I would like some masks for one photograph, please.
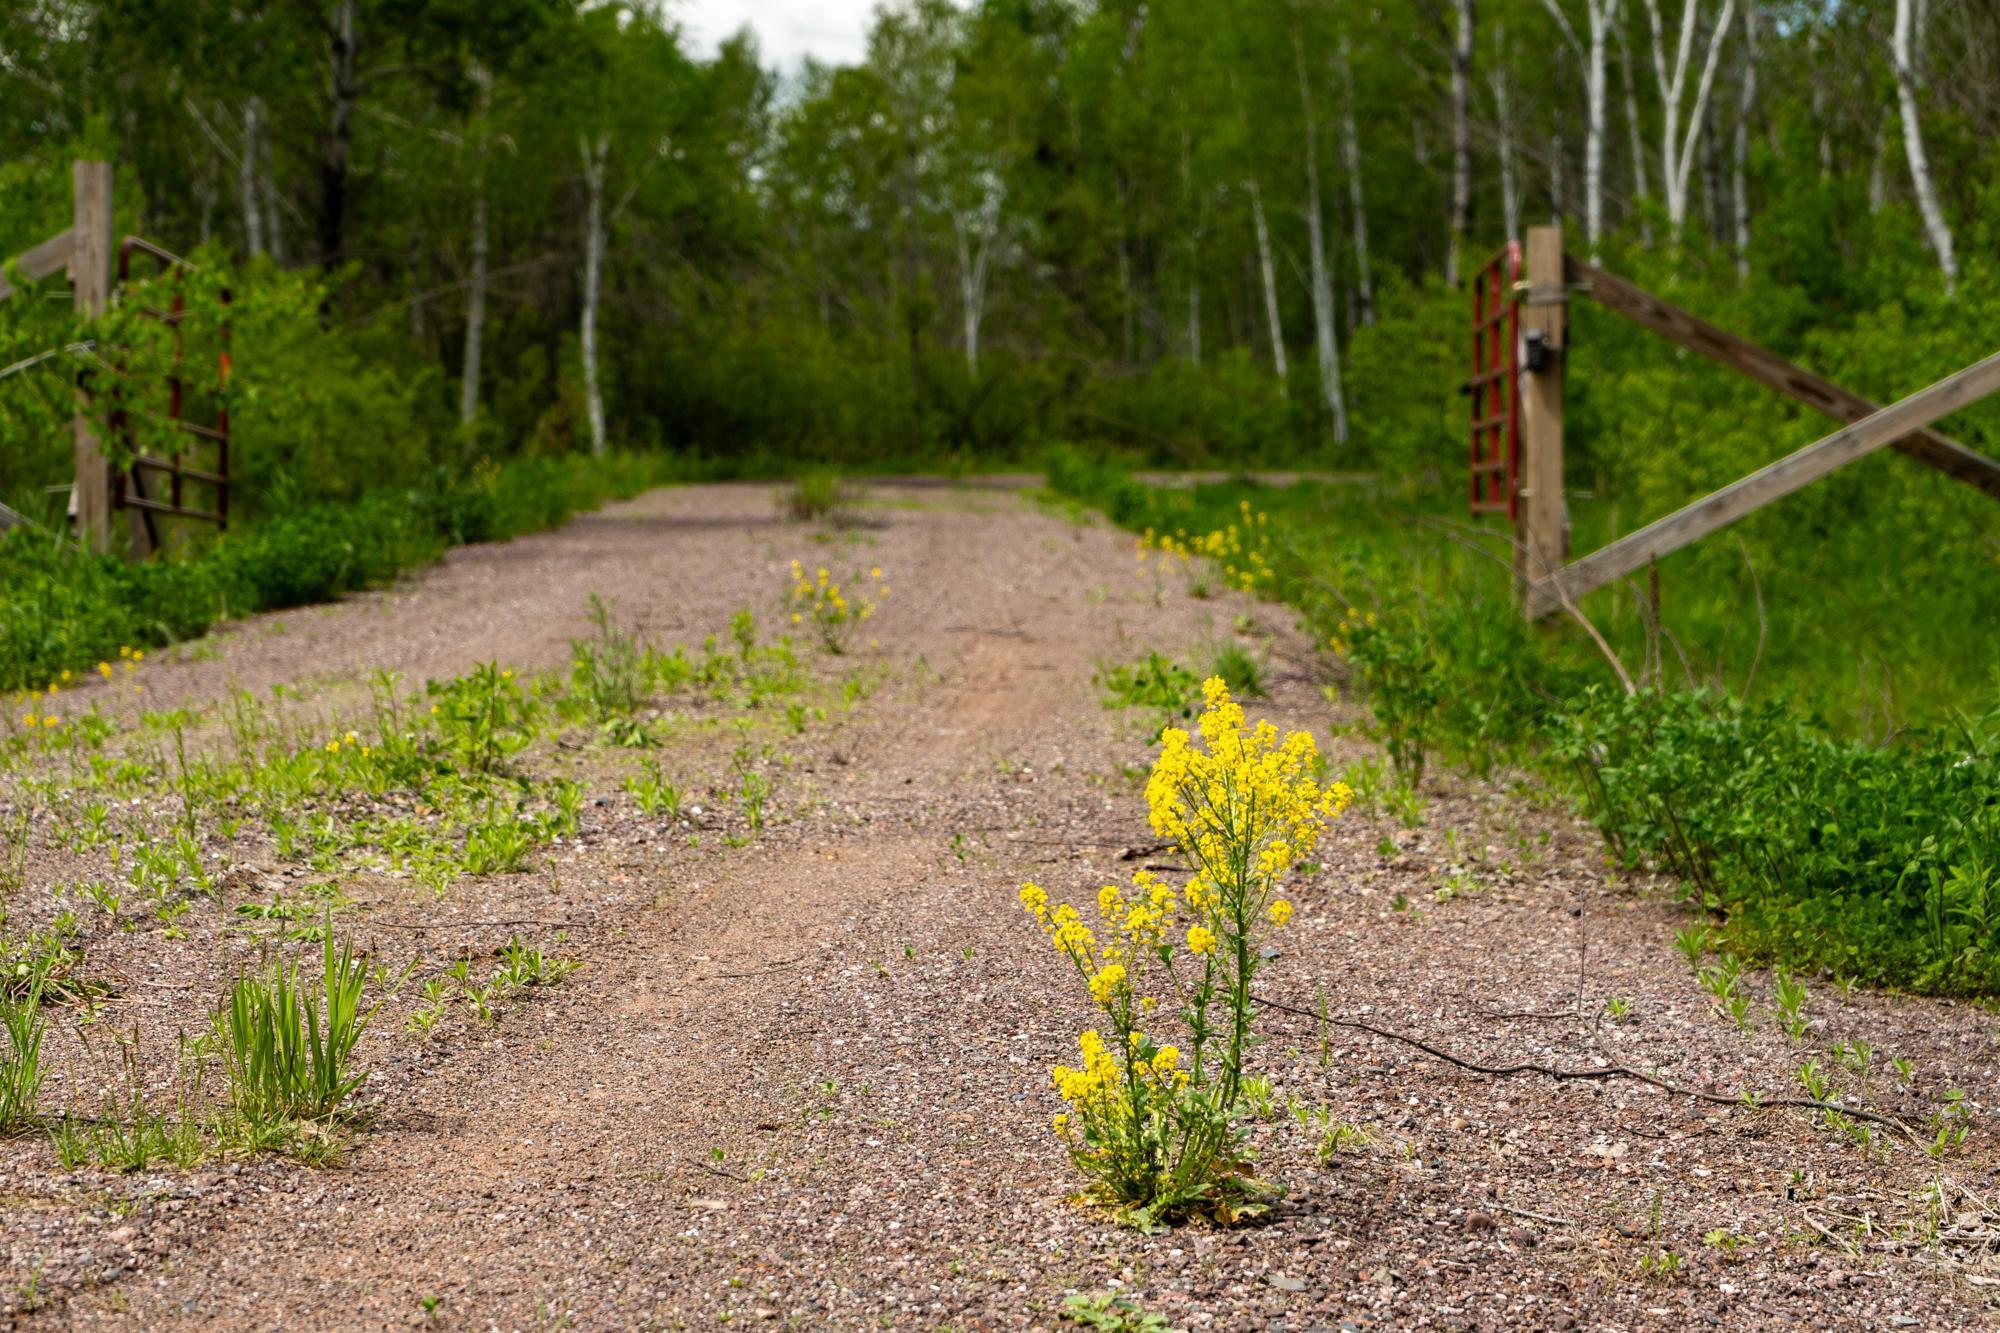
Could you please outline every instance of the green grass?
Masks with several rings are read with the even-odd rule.
[[[32,689],[120,658],[120,648],[150,648],[193,638],[226,618],[329,600],[433,560],[449,546],[504,538],[557,525],[574,513],[672,478],[672,460],[656,455],[522,460],[421,489],[372,492],[353,504],[312,506],[229,533],[188,557],[131,563],[109,556],[88,556],[56,543],[44,530],[17,527],[0,538],[0,690]]]

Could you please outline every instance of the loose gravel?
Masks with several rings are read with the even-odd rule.
[[[1069,1198],[1077,1183],[1048,1124],[1057,1104],[1047,1074],[1090,1020],[1073,978],[1015,901],[1025,877],[1076,900],[1162,856],[1143,821],[1146,719],[1105,707],[1092,672],[1155,648],[1193,659],[1234,638],[1266,661],[1269,693],[1250,712],[1327,736],[1340,763],[1372,758],[1283,609],[1234,595],[1203,598],[1134,560],[1130,538],[990,490],[884,485],[870,492],[855,525],[820,529],[783,521],[768,487],[666,489],[507,545],[468,548],[396,587],[329,607],[246,621],[149,669],[150,707],[215,702],[234,689],[310,680],[331,716],[365,707],[362,679],[383,666],[420,680],[495,659],[524,671],[564,667],[591,591],[662,643],[724,633],[737,606],[773,613],[789,561],[885,571],[894,590],[851,654],[818,669],[880,668],[874,693],[784,744],[768,828],[733,847],[721,812],[682,826],[645,817],[598,758],[583,828],[523,874],[462,881],[440,899],[395,876],[357,876],[342,927],[394,963],[411,954],[489,958],[514,934],[584,964],[570,979],[428,1041],[406,1036],[393,1006],[361,1047],[374,1114],[341,1164],[318,1170],[270,1157],[128,1176],[60,1170],[46,1140],[0,1141],[0,1304],[21,1327],[488,1328],[1054,1328],[1069,1295],[1117,1292],[1184,1329],[1991,1327],[2000,1271],[1994,1136],[1983,1123],[1941,1163],[1903,1146],[1866,1151],[1799,1112],[1708,1103],[1636,1083],[1474,1075],[1393,1040],[1271,1011],[1255,1059],[1274,1106],[1254,1131],[1262,1170],[1288,1193],[1260,1225],[1136,1234]],[[1952,1086],[1980,1110],[1995,1103],[1994,1016],[1985,1008],[1812,986],[1807,1033],[1794,1043],[1771,1020],[1769,978],[1748,973],[1752,1029],[1719,1014],[1671,943],[1685,916],[1668,886],[1609,875],[1595,838],[1514,782],[1443,774],[1429,783],[1421,828],[1357,809],[1340,822],[1265,975],[1271,998],[1421,1038],[1480,1063],[1643,1064],[1686,1088],[1790,1094],[1807,1058],[1862,1095],[1834,1048],[1870,1043],[1869,1104],[1921,1128]],[[109,1028],[135,1029],[155,1054],[195,1029],[247,946],[198,920],[182,942],[139,931],[91,958],[125,983],[99,1036],[59,1023],[49,1101],[88,1112],[111,1077]],[[1354,1128],[1325,1154],[1288,1106]],[[666,765],[719,772],[718,745],[693,742]],[[292,873],[273,853],[244,870],[248,894]],[[38,848],[31,880],[76,869]]]

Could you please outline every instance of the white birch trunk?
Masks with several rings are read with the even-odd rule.
[[[1588,46],[1581,42],[1557,0],[1542,0],[1565,39],[1585,68],[1586,102],[1586,134],[1584,184],[1585,231],[1592,258],[1596,259],[1604,229],[1604,168],[1608,113],[1608,40],[1611,27],[1617,20],[1620,0],[1585,0]]]
[[[1607,27],[1616,4],[1598,0],[1588,0],[1589,44],[1586,65],[1587,108],[1585,168],[1586,235],[1592,258],[1597,258],[1604,227],[1604,168],[1607,95]]]
[[[1251,203],[1263,298],[1271,346],[1273,367],[1282,395],[1288,392],[1288,362],[1284,341],[1274,263],[1266,215],[1258,182],[1254,178],[1245,183]]]
[[[1202,356],[1200,306],[1201,286],[1191,247],[1190,278],[1188,296],[1188,341],[1190,365],[1196,369],[1200,368]]]
[[[1636,95],[1636,81],[1634,76],[1629,43],[1624,36],[1624,27],[1621,22],[1614,30],[1618,37],[1624,107],[1629,139],[1629,153],[1633,176],[1633,198],[1641,201],[1650,194],[1644,143],[1644,132]],[[1641,212],[1641,240],[1650,247],[1653,240],[1649,214]]]
[[[1359,323],[1364,327],[1374,325],[1375,315],[1364,189],[1354,103],[1354,88],[1348,39],[1343,34],[1339,47],[1343,89],[1342,135],[1344,165],[1348,180],[1352,239],[1357,269],[1357,295]]]
[[[243,218],[246,253],[251,259],[263,255],[266,249],[263,207],[259,194],[257,164],[260,157],[261,123],[261,99],[252,96],[245,103],[242,119],[243,146],[238,162],[238,188]]]
[[[1307,188],[1306,209],[1308,228],[1312,304],[1314,309],[1319,371],[1334,443],[1345,444],[1348,437],[1348,426],[1342,386],[1333,294],[1324,238],[1315,113],[1301,45],[1295,33],[1295,55],[1303,110]]]
[[[260,134],[258,160],[256,170],[256,187],[261,203],[265,244],[274,262],[282,267],[287,259],[280,205],[270,165],[269,134]]]
[[[978,373],[978,357],[992,253],[997,237],[991,228],[981,228],[974,244],[972,222],[961,212],[953,212],[953,225],[956,238],[959,269],[963,336],[968,372],[976,377]]]
[[[1470,232],[1472,209],[1472,155],[1470,109],[1470,76],[1474,52],[1475,0],[1454,0],[1456,15],[1455,38],[1451,53],[1450,97],[1453,126],[1452,159],[1452,212],[1448,235],[1445,274],[1446,284],[1456,286],[1459,281],[1463,247]]]
[[[1906,156],[1918,205],[1929,241],[1942,271],[1947,292],[1954,294],[1958,272],[1953,235],[1938,197],[1923,138],[1918,100],[1918,49],[1921,39],[1915,0],[1897,0],[1891,49]]]
[[[1671,230],[1678,237],[1686,220],[1691,176],[1722,47],[1734,16],[1736,0],[1725,0],[1710,36],[1705,59],[1694,89],[1691,103],[1687,103],[1688,81],[1701,9],[1700,0],[1684,0],[1680,30],[1670,66],[1658,0],[1645,0],[1653,41],[1652,53],[1662,108],[1661,157],[1664,191]]]
[[[1489,75],[1489,84],[1493,100],[1498,137],[1497,146],[1502,197],[1503,224],[1506,238],[1512,240],[1520,237],[1520,213],[1513,120],[1505,70],[1505,54],[1503,50],[1494,70]]]
[[[593,457],[602,457],[606,451],[606,434],[599,373],[597,329],[601,295],[602,265],[605,240],[603,197],[610,136],[601,131],[594,143],[580,140],[587,196],[585,244],[585,271],[580,340],[587,415]]]
[[[1736,263],[1739,279],[1747,280],[1750,272],[1750,209],[1747,180],[1747,163],[1752,120],[1755,113],[1758,84],[1757,18],[1755,3],[1750,3],[1744,9],[1745,51],[1733,148],[1731,193]]]

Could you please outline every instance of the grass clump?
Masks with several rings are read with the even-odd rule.
[[[353,1051],[382,1001],[364,1005],[368,969],[346,942],[336,947],[329,928],[323,947],[323,971],[316,981],[303,977],[298,963],[276,959],[264,972],[239,975],[226,1000],[211,1016],[225,1061],[232,1104],[247,1124],[261,1127],[332,1118],[367,1076],[353,1066]]]
[[[1161,719],[1153,734],[1154,738],[1176,722],[1192,719],[1200,693],[1200,679],[1193,671],[1158,651],[1152,651],[1142,658],[1123,664],[1100,665],[1092,680],[1104,693],[1107,707],[1138,708],[1157,714]]]
[[[781,506],[788,517],[794,521],[808,523],[823,523],[839,520],[843,506],[851,499],[851,492],[836,472],[824,469],[814,469],[799,473],[781,496]]]
[[[37,1115],[39,1096],[44,1074],[41,1058],[41,1043],[46,1024],[41,1012],[43,978],[39,969],[32,972],[26,986],[16,993],[0,985],[0,1029],[7,1037],[8,1049],[0,1059],[0,1133],[13,1133],[33,1123]]]

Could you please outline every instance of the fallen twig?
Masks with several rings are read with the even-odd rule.
[[[1491,1209],[1525,1219],[1543,1222],[1548,1224],[1572,1227],[1579,1225],[1576,1221],[1517,1208],[1504,1204],[1493,1202],[1488,1205]]]
[[[428,922],[410,923],[376,921],[364,923],[367,929],[381,928],[424,931],[430,930],[508,927],[528,925],[545,926],[567,929],[596,929],[595,923],[529,918],[500,920],[466,921],[443,919]]]
[[[1491,1065],[1469,1060],[1414,1037],[1358,1020],[1317,1013],[1260,996],[1252,996],[1255,1004],[1322,1023],[1364,1032],[1413,1047],[1441,1061],[1470,1072],[1499,1077],[1533,1074],[1554,1079],[1591,1081],[1624,1078],[1644,1083],[1673,1095],[1684,1096],[1710,1104],[1761,1109],[1785,1107],[1829,1111],[1896,1130],[1921,1148],[1925,1142],[1911,1126],[1893,1117],[1859,1108],[1806,1097],[1767,1097],[1754,1092],[1730,1096],[1674,1084],[1658,1076],[1630,1066],[1613,1064],[1572,1070],[1536,1062],[1522,1062],[1509,1065]]]

